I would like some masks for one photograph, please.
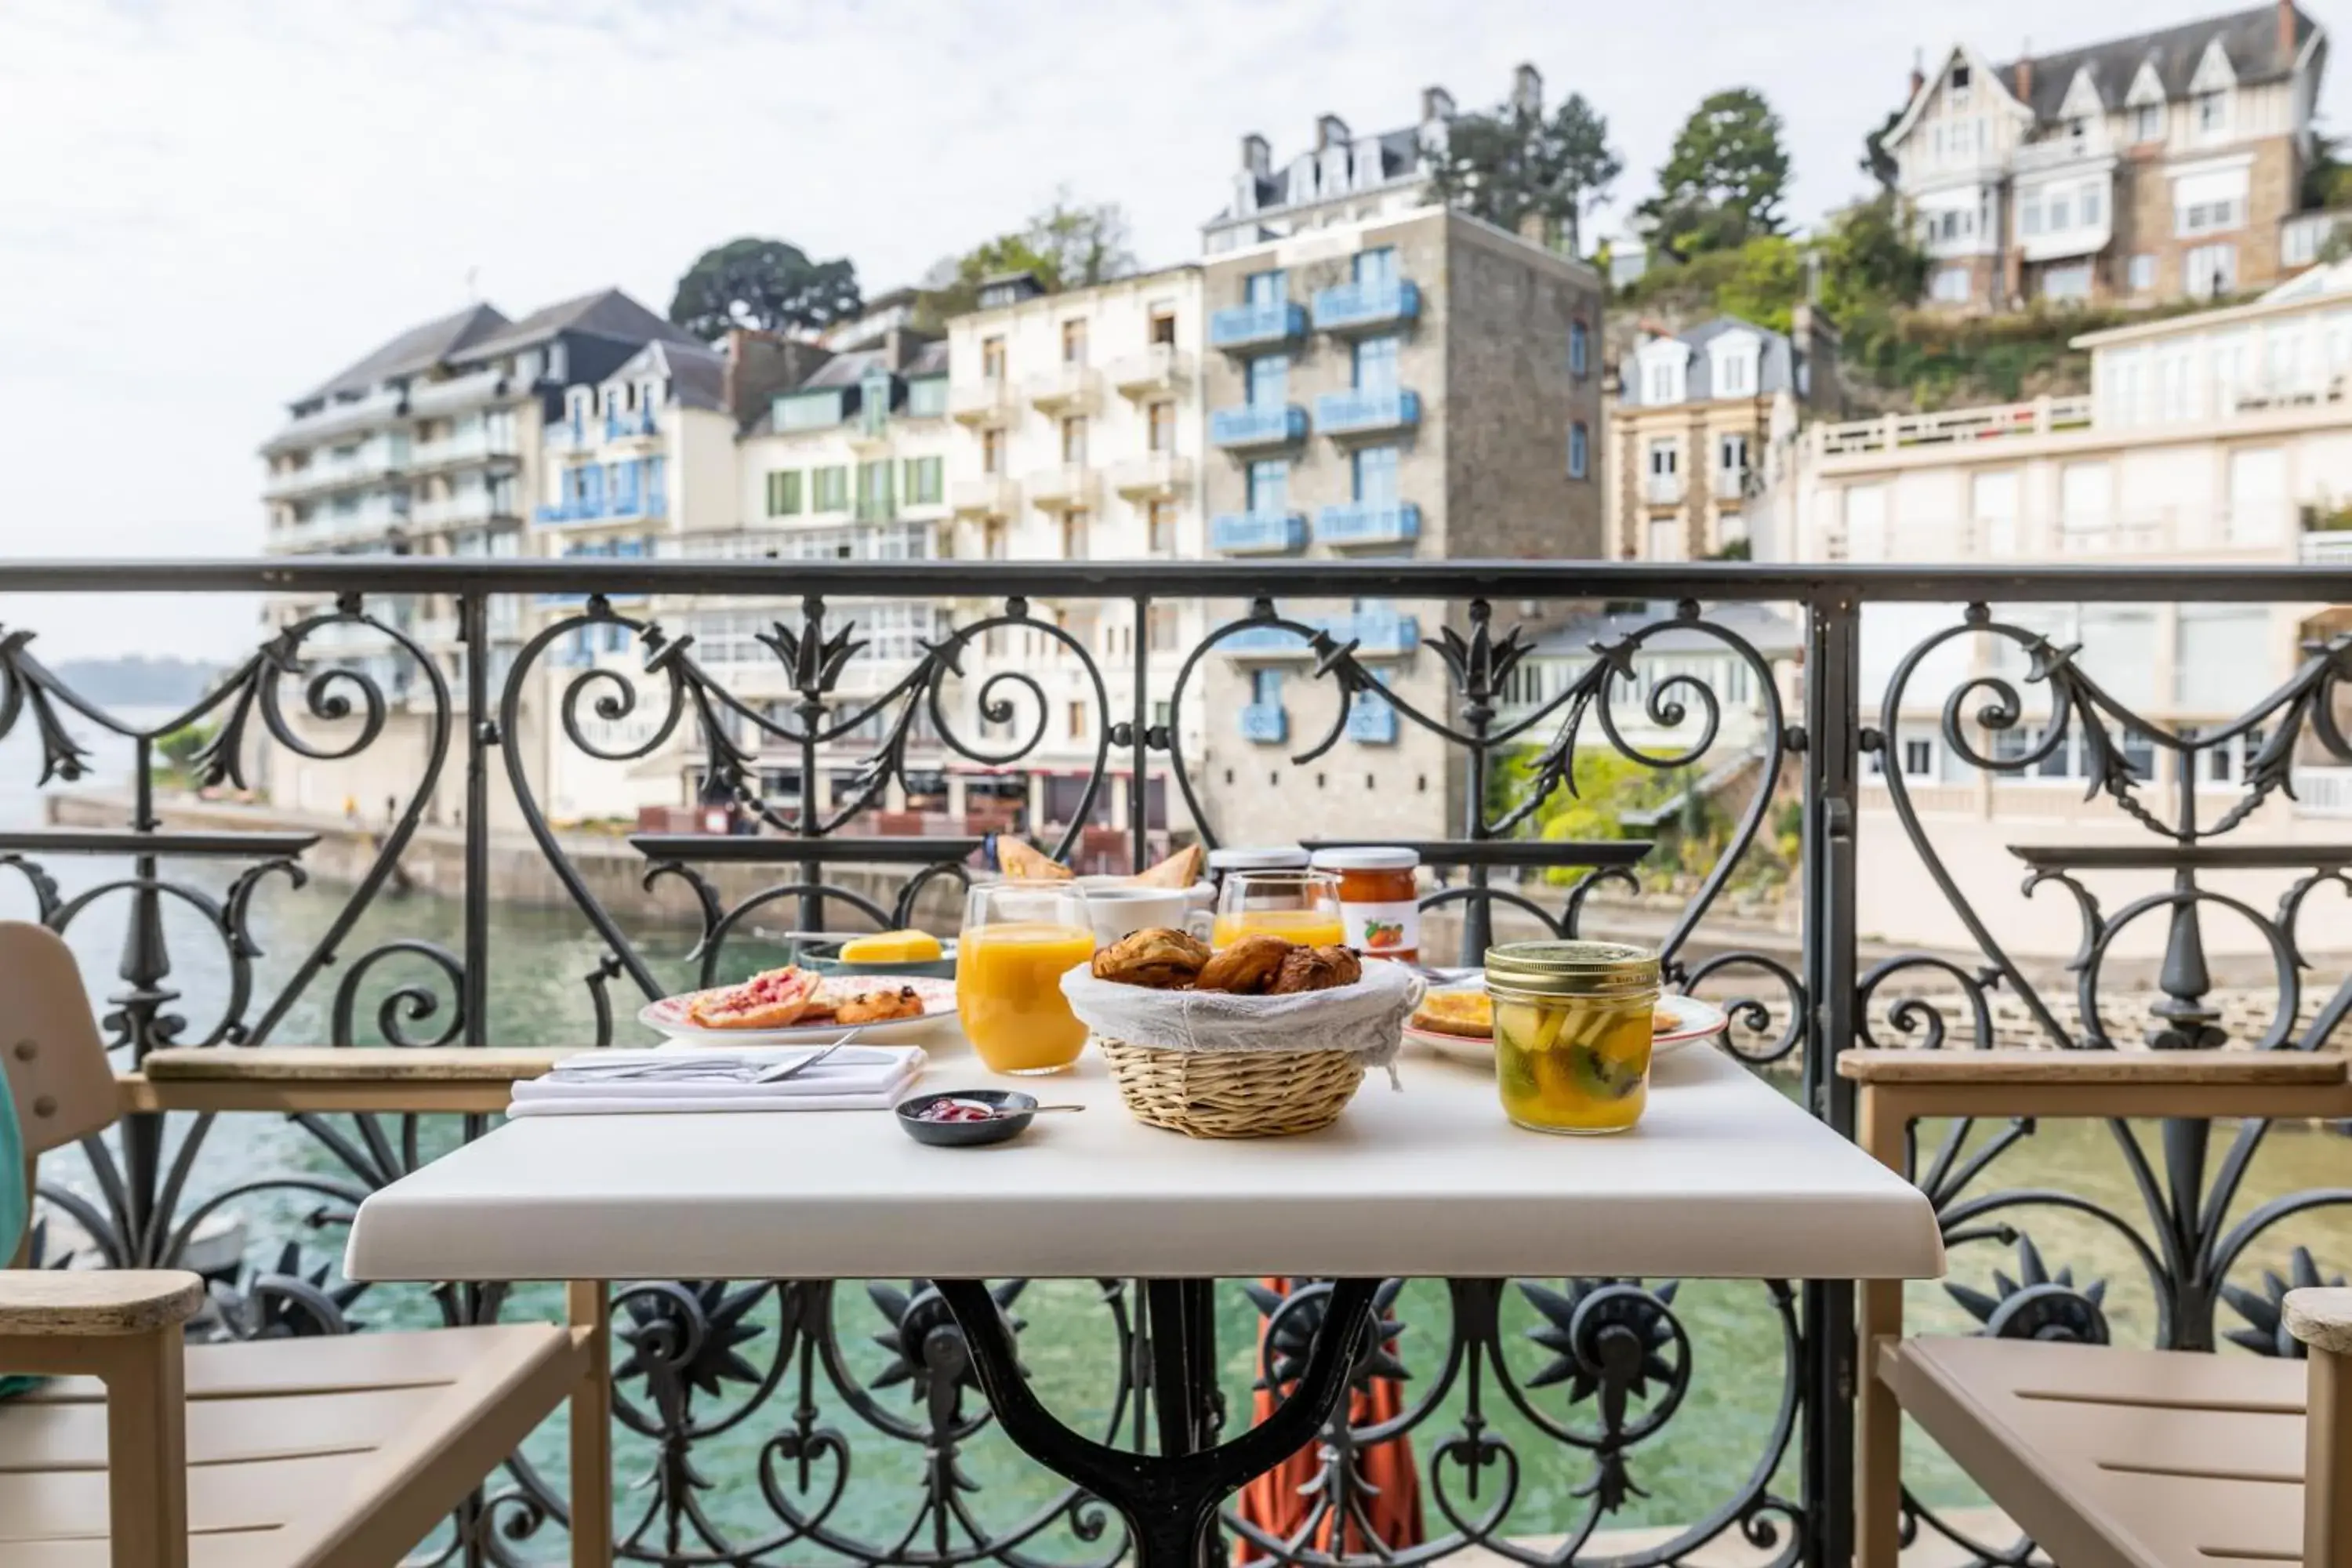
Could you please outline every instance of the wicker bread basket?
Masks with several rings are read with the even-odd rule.
[[[1096,979],[1081,969],[1062,981],[1076,1015],[1091,1028],[1126,1106],[1139,1121],[1195,1138],[1276,1137],[1312,1131],[1336,1121],[1358,1089],[1368,1067],[1388,1065],[1396,1056],[1402,1027],[1423,990],[1419,981],[1395,964],[1375,963],[1356,984],[1316,993],[1263,996],[1150,990]]]
[[[1126,1105],[1139,1121],[1202,1139],[1276,1136],[1312,1131],[1335,1121],[1357,1091],[1366,1069],[1362,1055],[1339,1050],[1288,1052],[1212,1052],[1163,1049],[1098,1037],[1097,1041]]]

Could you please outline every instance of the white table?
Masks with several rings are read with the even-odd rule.
[[[1503,1118],[1490,1073],[1409,1057],[1398,1093],[1375,1071],[1336,1126],[1301,1138],[1201,1142],[1142,1126],[1126,1115],[1098,1057],[1053,1079],[992,1079],[967,1057],[935,1063],[922,1087],[1017,1086],[1089,1109],[1038,1120],[1019,1142],[974,1151],[920,1146],[876,1112],[537,1118],[510,1122],[367,1198],[352,1229],[346,1272],[363,1280],[927,1278],[937,1280],[965,1334],[979,1381],[1016,1445],[1128,1514],[1143,1568],[1186,1563],[1219,1500],[1302,1447],[1338,1405],[1373,1287],[1383,1277],[1622,1276],[1843,1279],[1932,1278],[1943,1272],[1940,1231],[1926,1197],[1713,1047],[1700,1045],[1658,1063],[1648,1113],[1636,1130],[1610,1138],[1549,1137],[1515,1129]],[[982,1276],[1143,1279],[1163,1387],[1208,1382],[1207,1279],[1260,1275],[1328,1276],[1339,1280],[1297,1389],[1267,1422],[1213,1449],[1202,1430],[1161,1411],[1162,1458],[1139,1459],[1068,1432],[1031,1396]]]

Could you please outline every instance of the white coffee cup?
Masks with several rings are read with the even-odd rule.
[[[1139,930],[1156,928],[1186,929],[1192,901],[1189,889],[1131,886],[1088,886],[1085,892],[1089,918],[1097,942],[1106,945]]]

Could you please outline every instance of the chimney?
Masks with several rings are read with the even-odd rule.
[[[2293,0],[2277,0],[2275,11],[2277,48],[2280,67],[2290,67],[2294,58],[2297,29],[2297,15]]]
[[[1270,165],[1270,149],[1266,139],[1259,133],[1245,133],[1241,140],[1242,171],[1262,178],[1267,175]]]
[[[883,363],[886,367],[894,372],[903,369],[908,361],[910,348],[916,340],[903,327],[894,326],[886,330],[882,342]]]
[[[1335,146],[1345,146],[1350,140],[1349,129],[1345,121],[1337,114],[1326,113],[1317,117],[1315,147],[1318,153]]]
[[[1915,48],[1915,55],[1909,76],[1909,95],[1906,99],[1906,103],[1916,100],[1925,85],[1922,55]]]
[[[2019,100],[2030,105],[2032,78],[2032,61],[2031,58],[2031,42],[2028,38],[2022,46],[2020,57],[2014,66],[2014,92]]]
[[[1423,89],[1421,120],[1423,125],[1451,120],[1455,112],[1454,100],[1447,90],[1438,86],[1431,86]]]
[[[1515,70],[1511,95],[1514,107],[1530,115],[1538,116],[1542,113],[1542,79],[1537,68],[1532,63],[1522,63]]]

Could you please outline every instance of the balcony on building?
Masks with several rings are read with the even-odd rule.
[[[1156,453],[1118,463],[1112,471],[1112,486],[1118,494],[1133,500],[1171,499],[1190,487],[1192,481],[1192,459],[1177,453]]]
[[[1339,334],[1383,329],[1412,323],[1421,312],[1421,293],[1415,282],[1393,278],[1353,280],[1318,291],[1311,299],[1312,322],[1317,331]]]
[[[1087,412],[1098,405],[1102,384],[1101,372],[1085,363],[1063,363],[1031,378],[1026,384],[1026,396],[1031,405],[1042,412],[1057,415]]]
[[[1391,387],[1342,391],[1318,395],[1315,405],[1315,427],[1320,434],[1335,437],[1378,437],[1412,429],[1419,425],[1421,407],[1417,392]]]
[[[1260,744],[1283,744],[1288,738],[1287,710],[1279,704],[1253,702],[1243,706],[1240,710],[1239,730],[1243,740]]]
[[[1299,513],[1277,510],[1245,510],[1219,514],[1212,520],[1209,542],[1212,550],[1229,554],[1265,554],[1294,553],[1304,549],[1308,537],[1305,517]]]
[[[1066,464],[1033,472],[1026,477],[1023,487],[1030,504],[1042,510],[1055,511],[1093,508],[1098,496],[1098,472],[1084,464]]]
[[[1361,744],[1392,744],[1397,742],[1400,731],[1399,716],[1394,707],[1375,692],[1360,692],[1352,700],[1345,727],[1346,738]]]
[[[543,444],[549,451],[563,455],[583,454],[592,451],[598,444],[598,434],[590,421],[564,419],[549,425],[545,429]]]
[[[1173,392],[1189,381],[1194,372],[1191,357],[1170,343],[1155,343],[1140,353],[1124,357],[1113,363],[1108,373],[1111,384],[1121,395],[1134,399]]]
[[[544,525],[557,525],[660,520],[667,517],[666,493],[658,489],[607,495],[583,497],[539,506],[534,512],[534,522]]]
[[[607,415],[604,420],[604,438],[607,442],[618,442],[656,436],[660,432],[656,411],[648,406],[635,409],[615,411]]]
[[[510,430],[493,431],[487,426],[477,426],[456,435],[416,444],[411,451],[409,465],[411,472],[516,457],[517,445]]]
[[[1018,488],[1010,478],[1002,474],[953,479],[949,489],[950,507],[954,514],[961,517],[1007,519],[1013,515],[1020,503]]]
[[[1211,411],[1209,426],[1210,443],[1224,450],[1242,450],[1294,445],[1306,439],[1308,426],[1306,411],[1295,404],[1244,405]]]
[[[477,488],[465,489],[445,497],[418,500],[412,506],[411,520],[418,529],[436,529],[485,523],[512,517],[514,509],[505,499],[489,490]]]
[[[1678,505],[1685,498],[1684,478],[1678,473],[1652,473],[1644,476],[1643,497],[1646,502],[1653,505]]]
[[[1017,406],[1013,386],[1001,376],[960,384],[950,384],[948,410],[951,418],[960,423],[976,426],[1001,425],[1010,421]]]
[[[1332,616],[1300,616],[1290,617],[1344,644],[1353,642],[1360,658],[1395,658],[1412,652],[1419,645],[1418,617],[1399,613],[1388,605],[1369,604],[1353,613]],[[1285,626],[1247,627],[1216,645],[1221,652],[1242,658],[1303,658],[1311,656],[1312,648],[1304,637]]]
[[[1308,324],[1306,308],[1295,302],[1281,300],[1263,303],[1247,303],[1221,309],[1210,314],[1207,337],[1211,347],[1226,352],[1245,352],[1276,347],[1305,337]]]
[[[1745,467],[1738,468],[1718,468],[1714,471],[1712,491],[1717,500],[1738,500],[1748,495],[1751,471]]]
[[[1352,501],[1325,505],[1316,515],[1315,536],[1319,542],[1331,546],[1390,545],[1412,542],[1419,537],[1421,516],[1418,505],[1408,502]]]

